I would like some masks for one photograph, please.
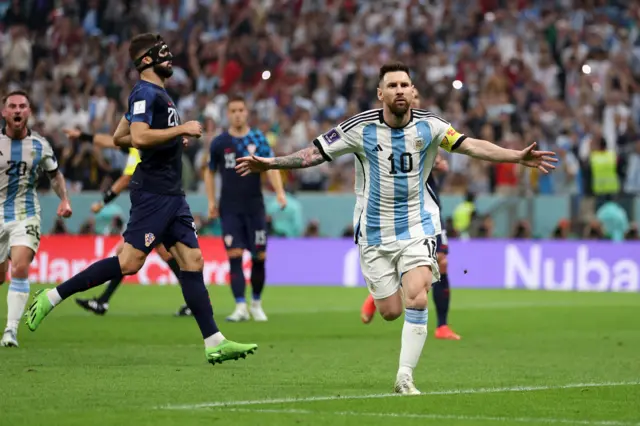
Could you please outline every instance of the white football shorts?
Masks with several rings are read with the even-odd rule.
[[[391,296],[400,289],[403,274],[419,266],[429,266],[432,272],[432,284],[440,280],[436,251],[436,236],[406,240],[401,240],[388,244],[372,246],[360,245],[360,263],[362,272],[369,290],[374,299],[381,299]]]
[[[40,218],[35,216],[22,220],[18,220],[0,224],[0,262],[4,262],[8,258],[11,247],[18,246],[25,246],[37,253],[40,242]]]

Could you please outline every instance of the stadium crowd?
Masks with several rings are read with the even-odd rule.
[[[160,31],[174,53],[174,74],[169,87],[183,121],[201,119],[206,132],[200,140],[192,141],[184,155],[183,184],[187,190],[203,191],[202,175],[211,139],[226,126],[225,110],[227,94],[244,93],[251,103],[253,125],[265,132],[277,155],[292,153],[349,115],[377,106],[375,90],[379,65],[394,58],[410,64],[423,107],[444,116],[457,130],[513,148],[534,141],[559,153],[561,162],[556,172],[546,177],[511,164],[494,165],[454,155],[449,159],[451,170],[442,191],[458,193],[521,195],[533,193],[581,195],[640,194],[640,5],[636,2],[609,0],[218,0],[0,0],[4,29],[1,33],[1,91],[25,87],[32,95],[35,128],[52,141],[72,191],[106,189],[124,168],[126,156],[119,150],[99,150],[91,145],[67,139],[62,130],[72,126],[88,132],[111,132],[124,112],[126,96],[136,79],[124,42],[134,33]],[[300,190],[353,191],[353,160],[346,158],[286,176],[287,187]]]

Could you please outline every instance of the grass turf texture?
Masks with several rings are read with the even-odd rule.
[[[105,318],[84,312],[70,299],[54,310],[33,334],[21,323],[18,349],[0,348],[0,425],[212,425],[316,425],[478,425],[539,424],[640,425],[640,294],[617,294],[456,290],[454,286],[451,321],[464,340],[458,342],[434,340],[435,310],[431,305],[428,342],[415,375],[417,388],[431,394],[409,397],[383,397],[335,400],[335,396],[362,396],[391,393],[397,367],[402,320],[387,324],[378,317],[367,327],[360,322],[359,311],[366,289],[267,287],[264,304],[270,322],[230,324],[223,322],[234,306],[228,287],[209,288],[218,321],[227,338],[260,344],[258,352],[245,360],[214,366],[206,363],[198,329],[193,318],[174,318],[173,313],[183,301],[178,287],[125,286],[116,293]],[[6,285],[0,288],[0,315],[4,321]],[[282,399],[286,401],[238,405],[237,401]],[[313,396],[331,398],[312,401],[289,401]],[[237,405],[218,406],[226,401]]]

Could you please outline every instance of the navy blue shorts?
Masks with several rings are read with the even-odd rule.
[[[436,252],[439,253],[448,254],[448,240],[445,229],[442,229],[441,234],[437,236],[437,245]]]
[[[221,222],[224,242],[227,249],[237,248],[249,250],[253,255],[265,251],[267,242],[266,233],[267,228],[266,223],[266,216],[264,211],[252,214],[229,212],[221,212]]]
[[[149,254],[155,246],[161,243],[168,249],[178,242],[182,243],[191,248],[199,248],[194,220],[185,197],[181,195],[163,195],[140,190],[132,190],[130,194],[131,206],[129,222],[123,235],[125,242],[130,244],[135,248]]]

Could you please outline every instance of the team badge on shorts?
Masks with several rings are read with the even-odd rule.
[[[250,144],[247,146],[247,150],[249,154],[250,155],[254,155],[256,151],[256,145],[254,144]]]
[[[145,236],[145,246],[148,247],[154,242],[155,238],[155,237],[153,233],[146,233]]]
[[[414,140],[414,143],[415,149],[419,151],[423,149],[425,145],[425,143],[424,139],[420,138],[418,138]]]
[[[233,241],[233,236],[231,235],[227,235],[224,237],[224,241],[227,247],[231,246],[231,245]]]

